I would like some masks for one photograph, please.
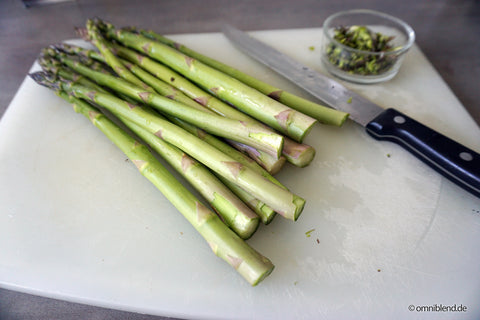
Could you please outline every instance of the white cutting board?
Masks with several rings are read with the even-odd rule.
[[[138,312],[195,319],[366,319],[447,318],[478,319],[480,315],[480,201],[443,178],[404,150],[391,143],[373,140],[358,126],[350,122],[339,128],[317,125],[305,141],[316,148],[317,154],[312,164],[303,170],[287,165],[278,177],[288,188],[307,199],[307,206],[296,223],[278,217],[268,226],[260,228],[249,243],[275,263],[277,269],[257,287],[251,287],[225,263],[213,254],[208,246],[185,220],[106,137],[62,100],[27,77],[0,123],[0,280],[1,287],[72,301]],[[480,152],[480,130],[416,46],[408,55],[398,76],[388,83],[376,85],[348,85],[383,106],[392,106],[475,150]],[[220,33],[177,35],[171,37],[191,47],[286,89],[302,94],[300,90],[237,51]],[[315,69],[321,70],[319,54],[320,29],[289,30],[252,32],[252,34]],[[466,306],[467,312],[421,312],[422,306]]]

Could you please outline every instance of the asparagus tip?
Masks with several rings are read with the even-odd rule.
[[[38,71],[38,72],[29,73],[29,76],[37,83],[41,85],[51,89],[58,90],[60,89],[59,84],[55,83],[53,74],[42,71]]]

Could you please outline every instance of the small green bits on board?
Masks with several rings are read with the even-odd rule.
[[[306,232],[305,233],[306,237],[310,237],[312,232],[316,230],[314,229],[312,229]]]

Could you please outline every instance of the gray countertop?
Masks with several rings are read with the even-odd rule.
[[[216,0],[188,1],[182,0],[144,1],[110,0],[96,1],[92,0],[58,1],[54,4],[40,5],[26,8],[20,0],[1,0],[0,8],[0,117],[3,115],[42,47],[67,39],[76,38],[74,26],[83,26],[87,18],[97,16],[121,26],[133,25],[152,29],[164,34],[218,32],[225,21],[245,30],[304,28],[320,27],[327,16],[338,11],[359,7],[359,2],[354,0],[331,1],[317,0],[266,0],[222,1]],[[362,1],[362,7],[383,11],[394,15],[406,21],[416,30],[417,44],[477,123],[480,124],[480,92],[478,83],[480,72],[480,2],[475,0],[447,0],[429,1],[407,0],[398,1],[378,0]],[[162,317],[149,316],[70,303],[11,291],[0,288],[0,319],[167,319]]]

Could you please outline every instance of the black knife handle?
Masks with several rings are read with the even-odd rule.
[[[466,147],[435,131],[401,113],[394,109],[387,109],[370,122],[366,127],[368,133],[378,140],[387,140],[399,144],[427,164],[447,178],[461,187],[480,198],[480,155]]]

